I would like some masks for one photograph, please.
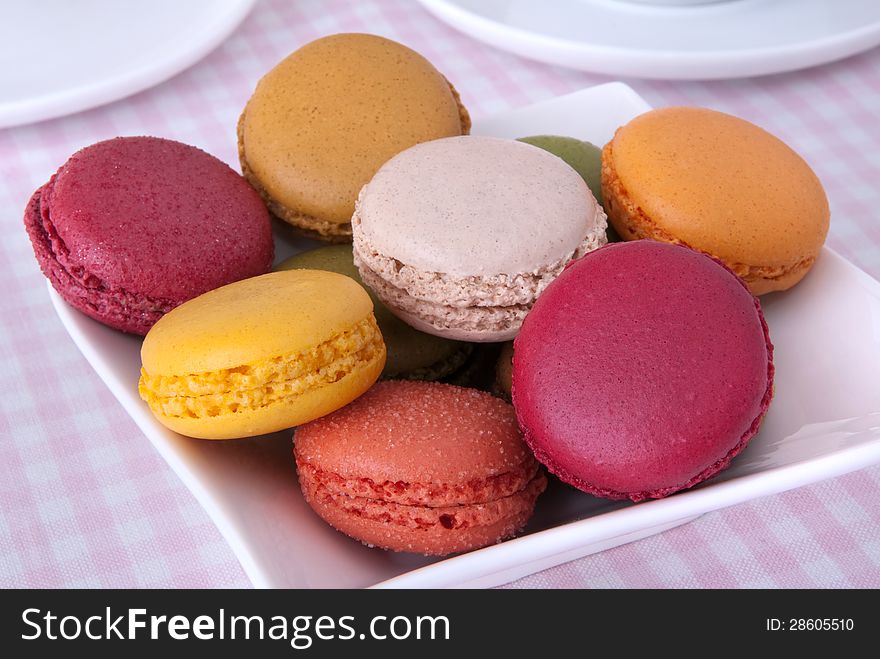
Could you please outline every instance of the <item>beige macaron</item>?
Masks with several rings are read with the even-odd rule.
[[[814,264],[829,229],[829,205],[821,183],[807,163],[785,143],[759,127],[737,117],[704,108],[674,107],[646,112],[619,129],[602,152],[602,189],[609,222],[625,241],[645,238],[682,244],[717,257],[743,279],[755,295],[788,289],[802,279]]]
[[[307,236],[333,242],[342,242],[351,240],[351,220],[358,191],[388,159],[413,145],[438,138],[468,134],[470,127],[469,116],[452,84],[421,55],[394,41],[368,34],[339,34],[312,41],[291,54],[262,78],[238,121],[239,153],[243,174],[262,196],[271,212]]]

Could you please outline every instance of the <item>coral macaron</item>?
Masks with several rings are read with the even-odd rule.
[[[771,400],[773,388],[772,346],[759,303],[735,275],[713,258],[684,247],[651,241],[611,244],[576,261],[550,285],[529,314],[515,342],[511,396],[526,439],[540,461],[563,480],[591,494],[609,498],[638,500],[661,497],[704,481],[726,468],[757,432]]]
[[[61,296],[74,307],[108,326],[135,334],[145,334],[160,317],[184,301],[231,282],[267,272],[275,255],[269,217],[257,193],[226,164],[197,148],[173,141],[154,137],[121,137],[97,143],[74,154],[45,185],[35,192],[26,209],[25,224],[41,269]]]
[[[162,318],[146,336],[141,350],[142,364],[139,392],[159,421],[172,430],[191,437],[217,439],[246,437],[276,431],[310,421],[347,404],[367,390],[378,379],[385,361],[385,348],[366,291],[350,278],[334,273],[310,270],[270,273],[222,287],[183,304]]]
[[[520,530],[531,516],[537,496],[546,488],[546,477],[522,440],[512,406],[486,393],[446,384],[409,381],[380,382],[355,402],[330,415],[295,430],[294,449],[301,488],[308,503],[328,524],[363,543],[391,550],[437,555],[461,552],[499,542]]]
[[[655,110],[639,116],[619,129],[603,150],[602,183],[604,201],[610,224],[626,240],[646,238],[681,244],[717,257],[742,278],[755,295],[791,288],[806,275],[818,256],[829,228],[829,205],[821,183],[807,163],[780,139],[741,118],[703,108],[674,107]]]

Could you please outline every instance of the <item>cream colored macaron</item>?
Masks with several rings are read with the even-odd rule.
[[[487,343],[513,339],[534,301],[569,262],[606,243],[606,217],[581,176],[562,159],[538,147],[518,141],[485,136],[459,136],[416,145],[389,160],[362,190],[352,222],[354,231],[353,255],[363,281],[394,314],[416,329],[444,338]]]
[[[339,34],[315,40],[291,54],[262,78],[240,117],[238,128],[239,154],[244,175],[260,193],[272,213],[311,237],[336,242],[351,240],[350,221],[358,191],[388,159],[409,147],[425,141],[469,133],[470,119],[453,86],[421,55],[394,41],[368,34]]]
[[[611,225],[626,240],[647,238],[685,245],[717,257],[743,279],[755,295],[787,289],[802,279],[816,260],[829,228],[829,206],[823,187],[807,163],[785,143],[764,130],[740,118],[704,108],[674,107],[646,112],[619,129],[603,150],[602,185],[605,209]]]

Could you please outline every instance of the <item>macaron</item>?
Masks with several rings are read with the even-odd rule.
[[[506,400],[511,400],[513,349],[514,345],[512,341],[503,344],[497,360],[495,374],[494,391],[499,395]]]
[[[773,394],[773,349],[760,304],[741,280],[716,259],[681,246],[651,240],[611,244],[576,261],[552,283],[534,305],[513,345],[512,398],[524,435],[539,461],[564,481],[592,495],[614,499],[642,500],[662,497],[705,481],[725,469],[756,435]]]
[[[349,242],[351,234],[350,221],[358,192],[386,160],[414,144],[443,137],[467,134],[471,122],[454,86],[421,55],[394,41],[370,34],[339,34],[312,41],[291,54],[261,79],[237,123],[239,152],[243,174],[261,194],[271,212],[309,237],[334,242]]]
[[[334,528],[368,545],[395,551],[440,555],[461,552],[500,542],[523,528],[533,511],[536,499],[546,486],[546,477],[522,440],[512,406],[486,393],[445,384],[401,380],[380,382],[358,400],[332,414],[296,429],[294,440],[294,455],[303,495],[314,511]]]
[[[814,264],[828,232],[830,215],[827,198],[820,182],[807,163],[781,140],[743,119],[704,108],[674,107],[646,112],[619,129],[603,151],[602,188],[610,223],[625,240],[646,238],[685,245],[719,258],[743,280],[755,295],[787,289],[799,282]]]
[[[231,282],[265,273],[275,257],[269,216],[257,193],[225,163],[197,148],[170,140],[153,137],[121,137],[93,144],[75,153],[31,198],[25,211],[24,223],[42,272],[68,304],[103,324],[130,333],[144,335],[160,317],[184,301]]]
[[[559,157],[580,174],[599,204],[603,203],[601,188],[601,173],[602,151],[599,147],[589,142],[570,137],[554,135],[539,135],[519,138],[518,140],[543,149]]]
[[[374,313],[386,347],[387,357],[382,376],[386,378],[397,378],[421,380],[438,380],[458,370],[467,360],[472,350],[472,344],[444,339],[415,330],[391,313],[371,291],[367,288],[374,305]],[[275,270],[310,269],[331,271],[347,276],[362,284],[359,274],[352,261],[352,250],[350,245],[329,245],[294,255],[276,266]]]
[[[354,259],[363,280],[396,315],[418,330],[453,339],[481,342],[495,342],[513,339],[532,303],[569,262],[605,243],[606,216],[579,174],[559,158],[539,148],[518,141],[489,137],[465,136],[435,140],[410,148],[384,164],[361,192],[352,218]]]
[[[261,275],[216,289],[179,306],[157,322],[144,339],[141,351],[142,365],[139,392],[156,418],[169,429],[187,436],[208,439],[240,438],[268,433],[305,423],[342,407],[364,393],[378,378],[385,362],[385,348],[372,311],[372,303],[366,291],[349,277],[325,271],[298,270]]]

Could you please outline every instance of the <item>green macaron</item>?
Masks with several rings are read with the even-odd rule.
[[[559,157],[580,174],[599,203],[603,203],[601,188],[601,149],[589,142],[569,137],[553,135],[540,135],[518,138],[518,140],[538,147]]]
[[[494,387],[493,392],[505,399],[509,401],[511,398],[512,376],[513,342],[503,343],[496,365]]]
[[[373,301],[375,317],[386,345],[387,357],[382,377],[421,380],[436,380],[449,375],[459,369],[466,361],[472,350],[472,344],[437,337],[415,330],[391,313],[368,288],[364,285]],[[297,254],[276,265],[275,270],[314,269],[334,272],[348,276],[363,285],[357,270],[353,263],[351,245],[340,244],[322,247]]]

